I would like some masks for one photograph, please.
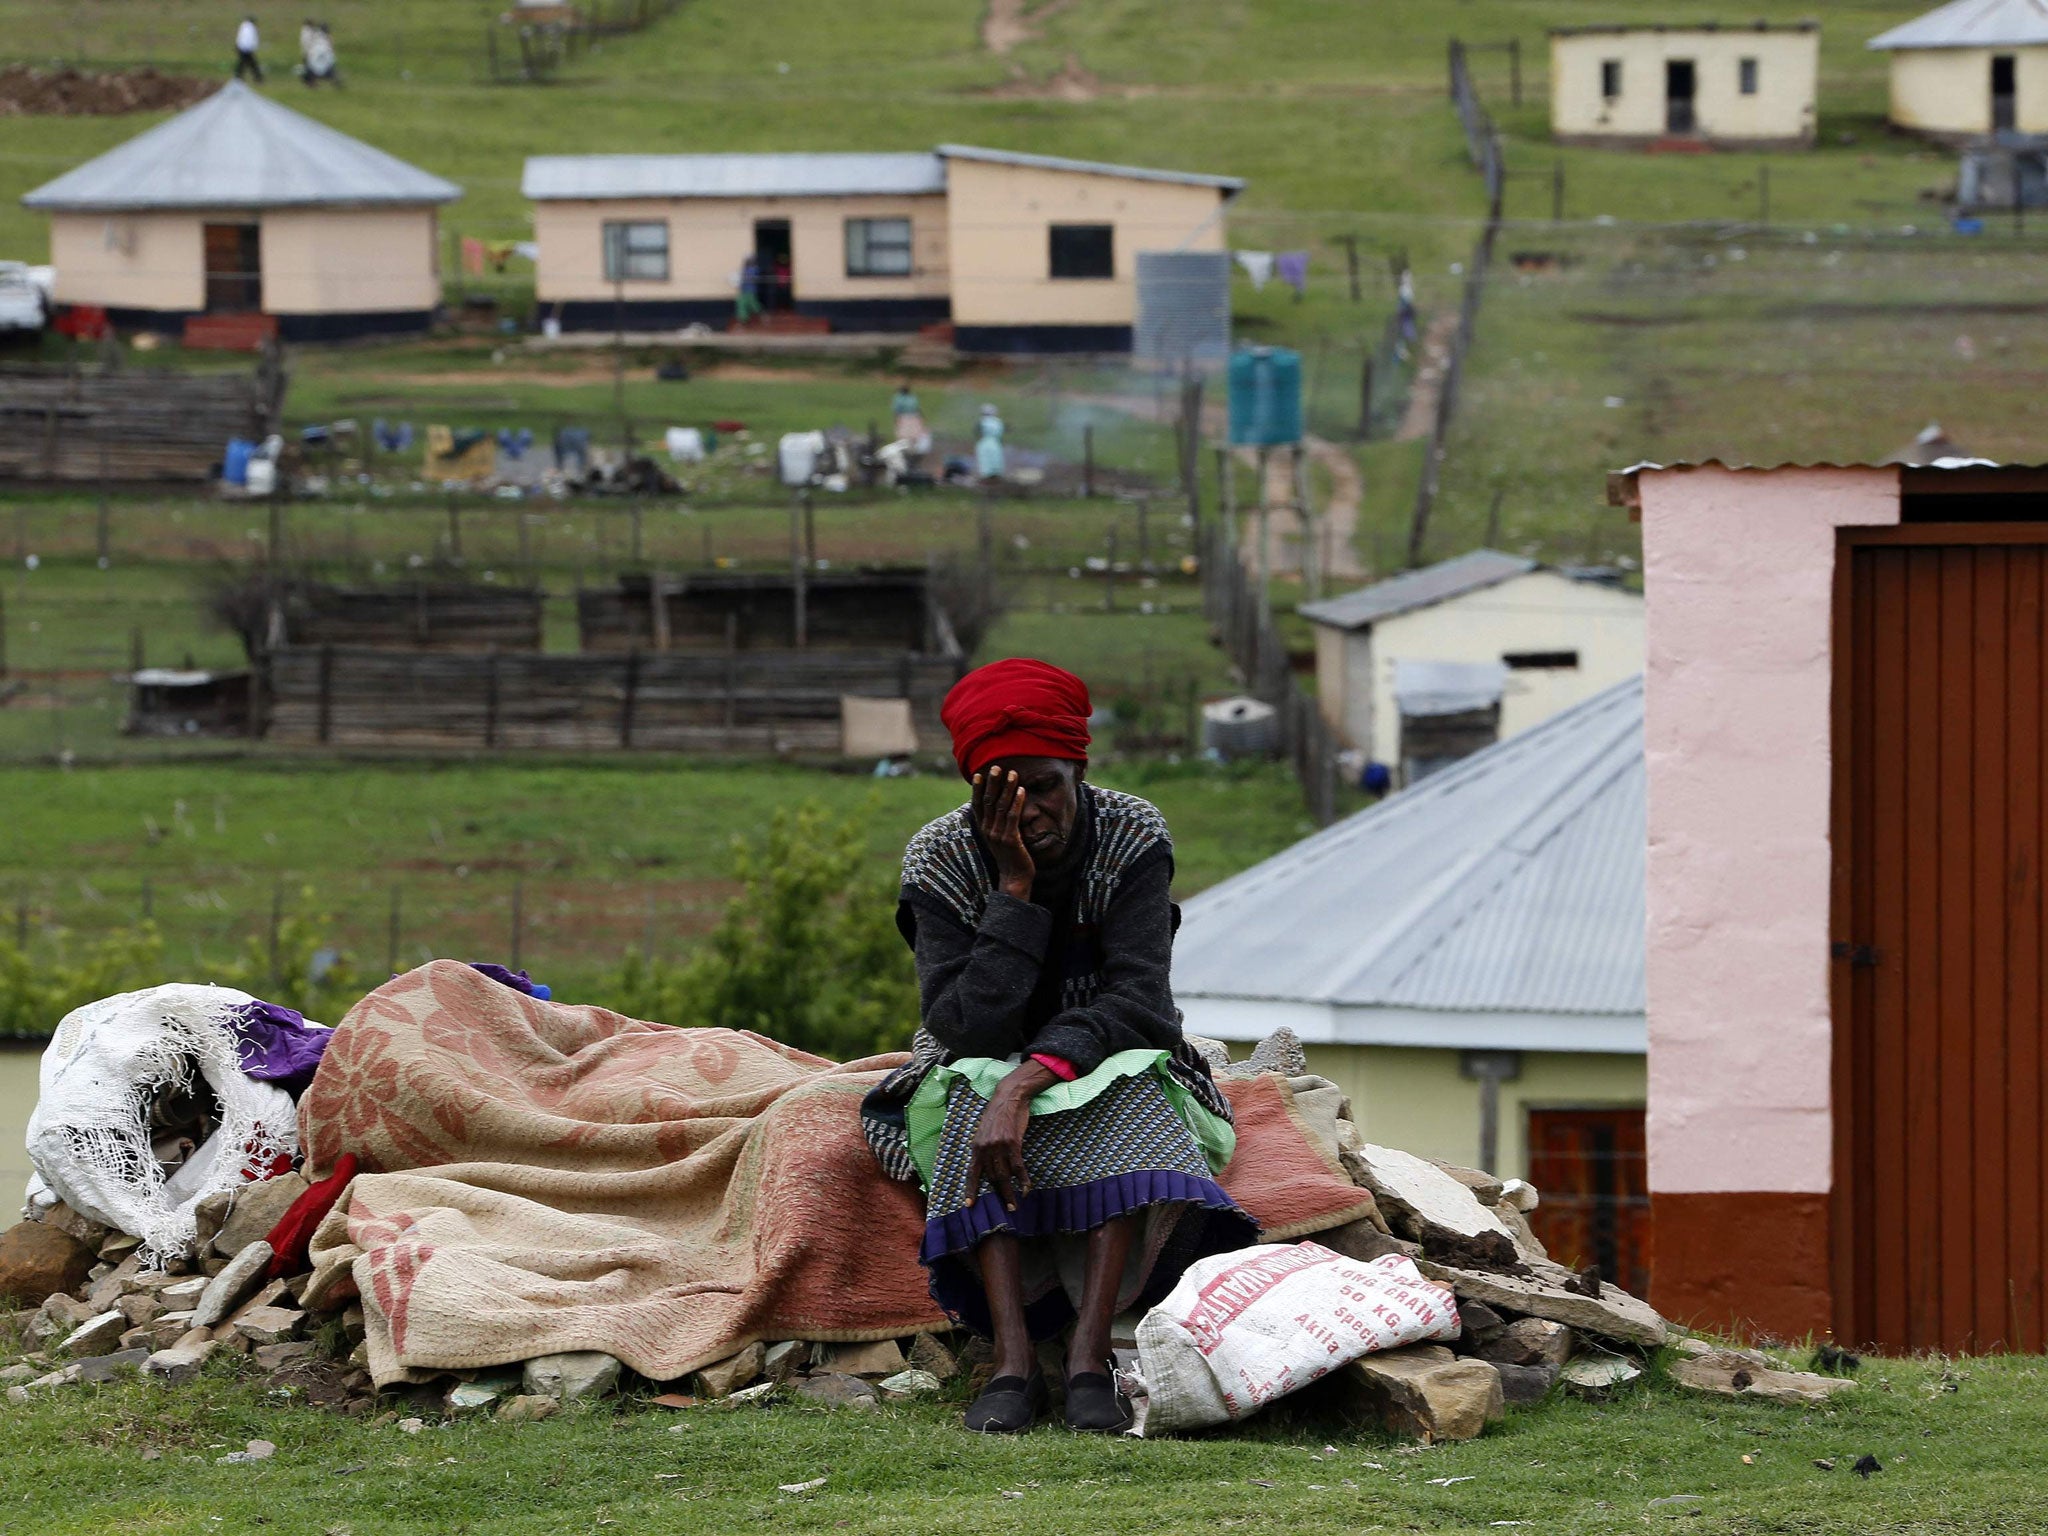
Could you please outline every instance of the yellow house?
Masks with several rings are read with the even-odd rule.
[[[1819,23],[1803,22],[1789,25],[1585,26],[1551,30],[1552,135],[1561,143],[1639,147],[1671,139],[1748,148],[1806,147],[1816,132]]]
[[[1517,737],[1486,749],[1190,898],[1175,942],[1171,986],[1189,1033],[1244,1045],[1287,1026],[1304,1045],[1309,1070],[1338,1083],[1366,1140],[1536,1183],[1544,1195],[1539,1233],[1626,1284],[1646,1259],[1647,1172],[1643,1159],[1646,1076],[1643,693],[1640,674],[1605,690]]]
[[[285,339],[318,339],[425,330],[439,301],[437,207],[460,197],[460,188],[276,103],[235,80],[189,109],[24,196],[23,205],[51,215],[51,255],[58,303],[103,306],[117,325],[169,329],[194,315],[255,314],[271,317]]]
[[[2048,133],[2048,5],[2039,0],[1957,0],[1871,39],[1868,48],[1891,53],[1889,120],[1896,126],[1947,142],[2007,131],[2034,134]]]
[[[526,162],[522,189],[534,205],[537,300],[566,329],[723,327],[735,319],[743,291],[771,325],[856,331],[903,330],[949,321],[962,351],[1128,351],[1139,309],[1137,259],[1142,252],[1225,251],[1224,206],[1244,185],[1232,178],[946,145],[925,153],[601,155],[533,157]]]

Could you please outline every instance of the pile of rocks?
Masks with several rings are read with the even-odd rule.
[[[986,1343],[960,1334],[932,1333],[871,1342],[762,1341],[674,1383],[639,1383],[610,1354],[555,1354],[496,1369],[453,1373],[379,1394],[368,1373],[361,1306],[316,1311],[304,1305],[310,1274],[269,1278],[273,1255],[265,1237],[308,1185],[292,1173],[201,1203],[195,1256],[143,1270],[137,1242],[61,1206],[0,1234],[0,1295],[41,1304],[11,1320],[27,1350],[0,1368],[0,1385],[16,1403],[43,1391],[137,1374],[176,1384],[192,1380],[217,1356],[241,1356],[276,1388],[353,1415],[383,1411],[402,1429],[418,1430],[428,1414],[538,1421],[566,1402],[632,1389],[662,1409],[761,1402],[777,1395],[855,1411],[936,1391],[963,1374],[972,1390],[990,1369]],[[1682,1336],[1645,1303],[1601,1279],[1551,1261],[1526,1219],[1539,1200],[1533,1187],[1364,1142],[1335,1086],[1308,1075],[1298,1044],[1283,1030],[1240,1064],[1206,1041],[1220,1077],[1270,1070],[1293,1080],[1303,1121],[1318,1120],[1329,1148],[1373,1203],[1369,1215],[1311,1239],[1361,1261],[1399,1252],[1458,1297],[1464,1330],[1457,1340],[1372,1354],[1347,1366],[1317,1391],[1396,1435],[1430,1442],[1475,1437],[1511,1403],[1533,1404],[1560,1390],[1597,1399],[1639,1378],[1651,1353],[1671,1348],[1667,1379],[1690,1390],[1808,1406],[1852,1386],[1848,1380],[1786,1369],[1767,1355]],[[1060,1380],[1056,1354],[1047,1353],[1049,1382]]]

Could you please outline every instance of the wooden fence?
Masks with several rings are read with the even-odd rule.
[[[207,481],[231,437],[259,440],[276,429],[286,380],[273,354],[252,372],[192,374],[155,368],[85,369],[24,364],[0,366],[0,480],[103,483]]]
[[[960,656],[907,651],[757,651],[712,655],[631,651],[621,655],[476,654],[392,651],[324,646],[279,649],[267,657],[263,728],[269,739],[290,745],[433,749],[651,750],[767,754],[840,752],[842,697],[908,698],[921,747],[935,750],[945,742],[938,706],[965,666]]]

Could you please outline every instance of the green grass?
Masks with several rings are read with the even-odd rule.
[[[224,1373],[191,1388],[76,1387],[4,1412],[8,1449],[0,1484],[9,1529],[44,1536],[96,1536],[101,1531],[339,1533],[363,1536],[426,1530],[541,1536],[622,1530],[1102,1533],[1207,1531],[1484,1533],[1504,1527],[1582,1536],[1669,1530],[1697,1536],[1856,1536],[1905,1532],[1976,1536],[2040,1529],[2048,1517],[2048,1488],[2033,1472],[2048,1441],[2048,1394],[2039,1357],[1971,1361],[1944,1391],[1940,1363],[1872,1360],[1843,1406],[1807,1412],[1643,1388],[1604,1406],[1561,1400],[1516,1413],[1479,1440],[1424,1451],[1393,1445],[1297,1399],[1227,1435],[1155,1442],[1077,1437],[1051,1425],[1018,1440],[965,1434],[956,1404],[898,1406],[863,1415],[799,1406],[673,1413],[600,1403],[534,1426],[465,1421],[407,1436],[392,1426],[277,1403]],[[220,1467],[217,1458],[259,1436],[279,1447],[266,1463]],[[1884,1467],[1866,1481],[1849,1469],[1865,1453]],[[823,1477],[823,1488],[792,1496],[777,1487]]]
[[[72,770],[0,767],[9,834],[0,847],[0,895],[8,920],[25,903],[34,946],[139,921],[146,897],[166,941],[166,967],[191,979],[266,930],[273,896],[318,922],[323,941],[350,953],[365,976],[386,962],[391,892],[402,893],[401,967],[435,955],[497,959],[509,954],[514,883],[523,883],[522,963],[570,996],[597,984],[631,948],[674,956],[712,924],[730,894],[730,840],[760,831],[776,809],[814,802],[865,824],[877,883],[884,883],[911,832],[962,799],[950,770],[893,780],[764,764],[601,758],[572,762],[359,763],[218,761]],[[1310,830],[1285,769],[1122,763],[1110,759],[1093,770],[1100,782],[1146,795],[1161,806],[1175,832],[1179,892],[1185,895],[1275,852]]]

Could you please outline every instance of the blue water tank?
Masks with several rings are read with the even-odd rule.
[[[247,484],[247,468],[256,447],[254,442],[238,438],[230,438],[226,444],[221,477],[225,483],[239,486]]]
[[[1246,347],[1233,352],[1228,366],[1229,438],[1233,446],[1271,446],[1297,443],[1302,440],[1301,361],[1297,350],[1274,347]]]

